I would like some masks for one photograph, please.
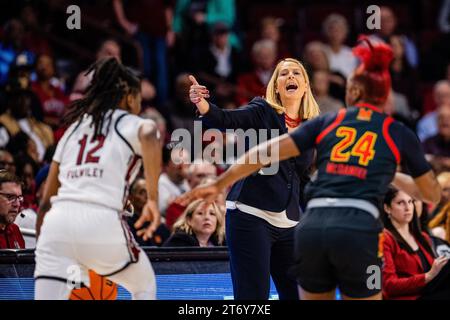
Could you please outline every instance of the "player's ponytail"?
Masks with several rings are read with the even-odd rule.
[[[69,106],[69,110],[64,119],[64,124],[70,124],[76,121],[80,121],[84,113],[92,116],[92,123],[94,126],[94,137],[101,134],[106,119],[110,123],[112,112],[108,111],[117,109],[120,102],[127,94],[135,94],[139,92],[140,88],[140,77],[132,70],[122,65],[117,59],[112,57],[98,61],[89,67],[86,74],[93,72],[93,78],[83,98],[75,101]],[[104,118],[108,113],[108,119]]]
[[[361,60],[361,63],[355,71],[354,80],[359,82],[364,86],[366,94],[366,100],[377,105],[383,105],[386,101],[391,88],[391,79],[389,71],[389,67],[393,57],[392,49],[386,44],[382,42],[375,43],[366,36],[362,36],[358,39],[360,44],[353,48],[353,54]]]

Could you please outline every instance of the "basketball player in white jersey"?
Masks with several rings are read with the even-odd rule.
[[[136,228],[141,228],[146,221],[151,221],[149,228],[138,230],[138,235],[148,240],[161,222],[157,204],[157,183],[161,166],[161,151],[158,132],[154,122],[136,116],[140,111],[140,79],[128,68],[122,65],[114,58],[96,62],[88,72],[94,71],[93,80],[84,98],[74,102],[66,118],[67,122],[71,124],[58,144],[50,169],[46,188],[40,206],[37,225],[38,239],[36,251],[35,286],[35,299],[68,299],[72,288],[71,284],[89,284],[88,269],[92,269],[98,274],[104,276],[121,285],[131,293],[133,299],[155,299],[156,293],[155,275],[147,256],[137,245],[122,218],[129,187],[143,163],[148,199],[141,217],[136,224]]]

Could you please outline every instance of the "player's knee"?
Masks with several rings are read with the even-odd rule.
[[[155,300],[156,298],[156,285],[155,281],[147,280],[148,281],[143,281],[138,284],[135,288],[132,288],[132,292],[131,292],[133,301],[134,300]]]

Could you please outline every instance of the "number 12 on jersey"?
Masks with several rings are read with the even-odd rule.
[[[334,162],[348,162],[351,156],[359,157],[358,163],[363,166],[367,166],[374,157],[375,153],[374,147],[377,139],[377,134],[370,131],[365,132],[355,143],[357,132],[355,128],[343,126],[337,129],[336,136],[343,139],[332,148],[330,160]],[[344,151],[351,147],[352,150]]]
[[[88,145],[88,135],[84,135],[82,139],[78,141],[80,148],[77,158],[76,165],[80,165],[88,163],[98,163],[100,159],[100,156],[94,154],[97,152],[103,147],[105,140],[105,136],[101,135],[97,135],[96,139],[91,139]],[[86,155],[85,159],[83,159],[85,151],[88,146],[89,150]]]

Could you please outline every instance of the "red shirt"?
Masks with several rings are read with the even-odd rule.
[[[45,117],[49,117],[59,119],[61,119],[64,114],[66,106],[70,103],[69,99],[59,87],[51,86],[52,95],[50,95],[44,90],[39,82],[34,82],[32,85],[32,90],[38,97],[42,105],[42,110]]]
[[[183,213],[187,207],[174,202],[172,202],[168,207],[166,211],[166,226],[170,229],[168,230],[172,230],[173,225],[177,220]]]
[[[0,249],[24,249],[25,247],[25,242],[23,237],[18,226],[16,224],[12,223],[12,224],[7,225],[5,229],[4,230],[0,229]]]
[[[392,233],[385,229],[384,233],[383,252],[384,256],[383,277],[383,296],[385,299],[398,300],[414,300],[420,297],[420,292],[425,286],[425,274],[420,257],[416,252],[412,254],[399,245]],[[434,260],[433,256],[429,254],[418,242],[419,248],[423,253],[429,264],[432,265]],[[431,239],[424,233],[422,234],[431,245]]]
[[[139,30],[155,37],[164,37],[168,30],[168,25],[165,12],[166,8],[173,8],[175,0],[136,0],[132,1],[128,1],[125,7],[124,4],[125,14],[129,20],[139,24]]]
[[[257,73],[255,72],[249,72],[251,73],[246,73],[239,76],[237,80],[237,88],[236,101],[239,106],[247,104],[255,97],[260,97],[265,96],[266,90],[266,85],[262,83]]]

